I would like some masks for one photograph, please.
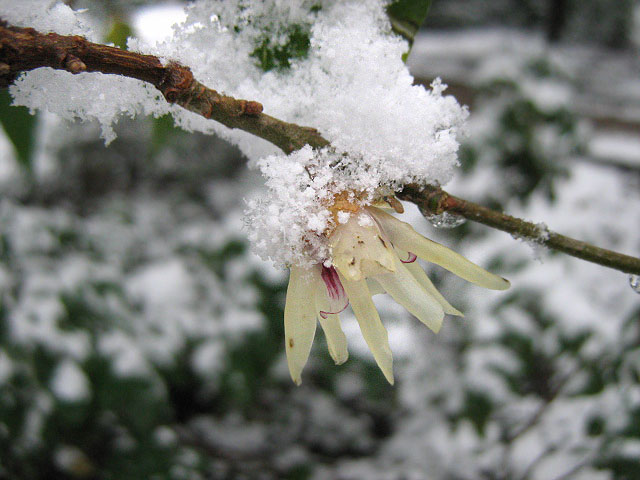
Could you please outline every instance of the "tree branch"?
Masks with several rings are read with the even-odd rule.
[[[330,143],[320,135],[316,129],[291,124],[262,113],[263,105],[254,101],[241,100],[221,94],[197,81],[189,68],[172,62],[165,65],[156,57],[127,51],[90,42],[79,36],[65,36],[54,33],[43,34],[31,28],[12,27],[1,21],[0,26],[0,87],[6,87],[14,81],[19,73],[41,67],[65,70],[73,74],[85,72],[100,72],[106,74],[117,74],[148,82],[155,86],[169,103],[175,103],[188,110],[219,122],[228,127],[241,129],[266,140],[282,149],[287,154],[308,144],[315,148],[327,147]]]
[[[448,212],[508,233],[517,238],[527,238],[547,247],[590,262],[631,274],[640,274],[640,259],[602,248],[550,231],[536,224],[495,211],[474,203],[451,195],[438,187],[432,186],[421,187],[417,185],[407,185],[398,197],[416,204],[424,210],[437,215]]]
[[[97,72],[122,75],[151,83],[161,92],[166,100],[204,117],[215,120],[230,128],[238,128],[268,141],[288,154],[308,144],[315,149],[329,146],[329,142],[315,129],[286,122],[262,113],[263,106],[257,102],[238,99],[221,94],[197,81],[189,68],[172,61],[165,65],[157,57],[127,51],[90,42],[79,36],[65,36],[54,33],[43,34],[31,28],[13,27],[0,20],[0,88],[11,84],[21,72],[43,67],[65,70],[73,74],[85,72]],[[640,259],[607,250],[552,232],[541,232],[539,226],[486,208],[451,195],[437,187],[409,185],[399,194],[400,198],[410,201],[436,214],[447,211],[520,237],[532,239],[548,247],[582,259],[632,274],[640,274]]]

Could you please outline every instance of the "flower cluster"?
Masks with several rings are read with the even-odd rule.
[[[462,316],[438,291],[423,270],[415,261],[417,257],[441,266],[468,281],[489,289],[502,290],[509,288],[509,281],[485,270],[444,246],[420,235],[408,224],[374,206],[354,207],[350,211],[338,210],[335,215],[345,220],[327,234],[332,259],[308,268],[292,265],[285,307],[285,331],[287,360],[291,377],[296,384],[301,384],[301,372],[307,361],[318,321],[325,333],[330,354],[337,365],[348,359],[347,342],[340,325],[339,314],[350,304],[366,342],[386,379],[393,384],[392,357],[387,334],[372,300],[372,295],[386,292],[434,332],[439,332],[445,314]]]

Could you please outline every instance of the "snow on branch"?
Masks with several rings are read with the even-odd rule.
[[[42,67],[65,70],[73,74],[84,72],[97,72],[134,78],[151,84],[160,91],[166,100],[208,119],[212,119],[232,129],[240,129],[270,142],[288,154],[309,145],[316,150],[331,145],[316,129],[286,122],[263,113],[261,104],[254,101],[237,99],[220,93],[207,87],[195,79],[190,69],[175,62],[164,63],[156,56],[132,52],[91,42],[80,36],[67,36],[54,33],[44,34],[33,29],[12,26],[2,21],[0,25],[0,86],[6,87],[15,81],[20,73]],[[518,238],[526,238],[550,248],[584,260],[632,274],[640,274],[640,259],[597,247],[547,230],[541,231],[540,226],[481,206],[449,194],[438,187],[411,184],[402,190],[398,196],[436,214],[446,211],[509,233]]]
[[[131,52],[117,48],[90,42],[80,36],[67,36],[54,33],[43,34],[31,28],[13,27],[2,21],[0,28],[0,86],[7,87],[16,79],[19,73],[42,67],[65,70],[73,74],[84,72],[95,72],[120,75],[148,82],[158,89],[169,103],[175,103],[192,112],[217,121],[228,127],[241,129],[275,144],[287,154],[308,144],[316,148],[326,146],[330,143],[320,136],[317,130],[285,122],[261,113],[263,108],[259,102],[238,99],[221,94],[195,80],[190,69],[175,62],[162,63],[158,57]]]

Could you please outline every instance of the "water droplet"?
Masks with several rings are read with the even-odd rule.
[[[435,215],[431,214],[426,210],[420,209],[422,213],[425,217],[434,227],[444,229],[451,229],[459,226],[465,223],[467,221],[464,217],[452,214],[445,212],[439,215]]]
[[[640,276],[638,275],[630,275],[629,278],[629,283],[631,287],[636,293],[640,294]]]

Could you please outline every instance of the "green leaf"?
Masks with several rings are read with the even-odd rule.
[[[21,166],[29,172],[32,166],[32,158],[34,150],[37,121],[35,116],[30,114],[26,107],[21,107],[11,106],[12,100],[6,88],[0,91],[0,122],[7,136],[14,146],[18,160]]]
[[[431,0],[397,0],[387,6],[387,13],[391,22],[393,31],[407,40],[411,49],[415,35],[426,18],[429,9],[431,4]],[[409,53],[409,51],[402,56],[405,61]]]
[[[150,154],[155,155],[161,151],[171,140],[174,136],[183,131],[174,125],[173,115],[167,114],[153,119],[152,120],[152,126],[151,139]]]
[[[122,49],[127,50],[127,39],[133,35],[133,30],[129,24],[121,20],[115,19],[105,39],[106,43],[112,43],[116,46]]]
[[[290,68],[291,64],[290,60],[306,57],[310,46],[310,36],[305,26],[293,25],[286,30],[285,35],[287,40],[282,44],[274,44],[271,36],[266,35],[262,37],[251,55],[258,60],[258,63],[264,72],[274,69],[284,70]]]

